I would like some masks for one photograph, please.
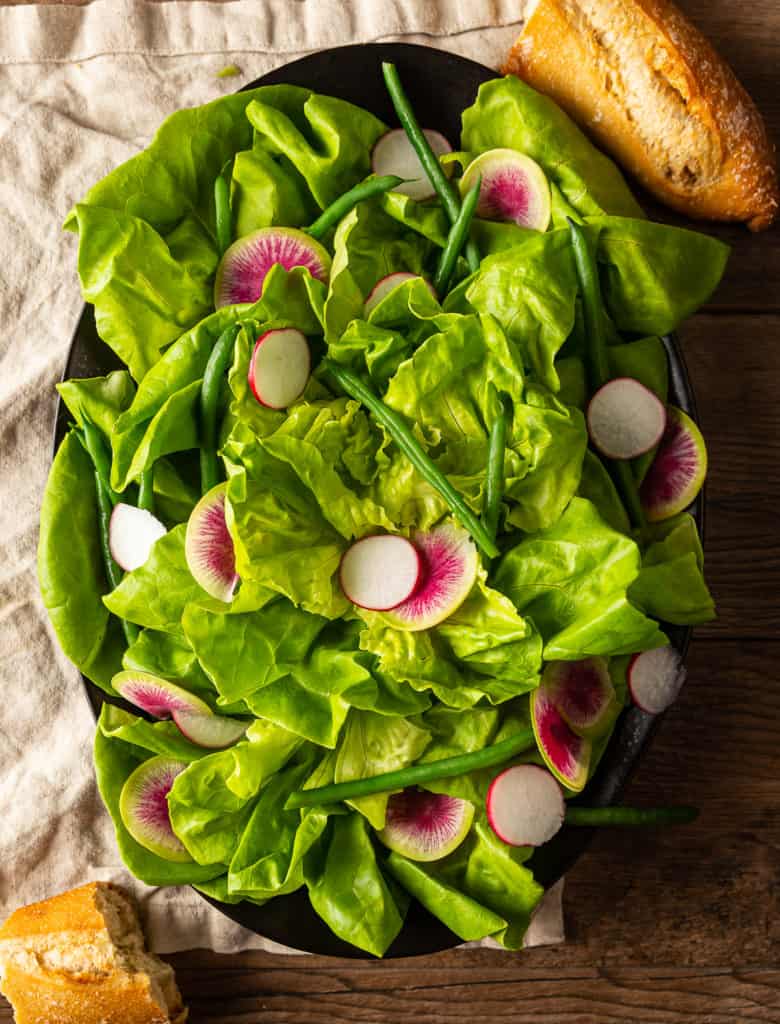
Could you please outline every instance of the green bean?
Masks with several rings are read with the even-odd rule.
[[[120,495],[110,486],[110,476],[111,462],[109,453],[101,431],[86,415],[82,415],[83,427],[80,434],[86,449],[92,460],[101,488],[110,500],[112,506],[121,500]]]
[[[586,234],[581,225],[567,217],[570,228],[572,245],[582,300],[586,333],[588,341],[589,382],[592,394],[611,379],[605,323],[605,317],[596,263],[590,248]],[[622,460],[609,460],[632,523],[637,529],[645,526],[645,517],[630,464]]]
[[[363,404],[386,429],[397,445],[431,486],[444,498],[453,513],[485,554],[491,558],[496,557],[499,552],[494,542],[482,524],[466,504],[461,494],[456,490],[423,449],[402,417],[380,400],[363,381],[349,371],[326,359],[322,365],[350,396]]]
[[[432,186],[435,190],[451,223],[456,222],[460,209],[460,203],[456,189],[451,183],[418,123],[408,98],[405,93],[396,67],[393,63],[383,62],[382,69],[386,86],[400,123],[415,150]],[[479,253],[474,241],[470,240],[466,246],[466,257],[471,273],[479,268]]]
[[[519,753],[530,748],[535,743],[532,729],[528,728],[503,741],[480,750],[436,761],[420,764],[370,777],[332,784],[314,789],[297,791],[291,795],[286,804],[287,809],[326,804],[349,800],[368,795],[402,789],[417,784],[449,778],[480,769],[500,765]]]
[[[239,324],[232,324],[222,332],[214,346],[209,357],[204,373],[200,396],[200,424],[201,428],[200,453],[201,488],[204,495],[221,481],[217,453],[217,415],[222,379],[227,368],[231,362],[235,340],[240,328]]]
[[[138,508],[154,513],[154,469],[153,465],[143,471],[139,481],[139,488],[137,502]]]
[[[217,242],[220,258],[230,245],[232,240],[232,215],[230,201],[229,185],[223,170],[216,179],[214,185],[215,219]]]
[[[565,816],[565,824],[575,826],[656,826],[692,823],[697,819],[699,812],[697,808],[686,806],[676,806],[640,809],[630,807],[613,806],[597,808],[568,807]]]
[[[511,413],[507,396],[499,395],[499,410],[491,426],[482,519],[485,529],[494,540],[497,534],[504,487],[504,465],[507,429]]]
[[[440,255],[438,266],[434,280],[434,287],[439,295],[443,297],[460,253],[469,236],[470,225],[475,212],[479,197],[481,185],[481,175],[477,181],[464,198],[460,211],[449,232],[446,244]]]
[[[361,201],[397,188],[405,179],[392,175],[369,178],[353,187],[329,205],[306,231],[313,238],[320,239],[345,216]]]

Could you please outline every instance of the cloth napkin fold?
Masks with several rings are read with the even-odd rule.
[[[0,774],[0,919],[17,907],[95,878],[127,884],[141,902],[153,947],[161,953],[202,946],[226,953],[249,948],[294,952],[236,926],[188,888],[151,889],[132,880],[120,862],[111,825],[96,790],[91,758],[94,724],[77,671],[61,653],[39,596],[35,567],[40,502],[52,454],[55,391],[82,303],[76,276],[76,238],[60,231],[64,214],[92,183],[147,144],[160,122],[173,110],[211,100],[306,52],[346,43],[400,38],[452,50],[496,68],[521,27],[521,0],[274,0],[219,3],[98,0],[86,5],[27,5],[0,8],[0,232],[4,255],[0,279]],[[527,944],[553,943],[563,939],[560,885],[548,894],[529,931]],[[220,80],[216,72],[229,63],[241,68],[241,76]]]

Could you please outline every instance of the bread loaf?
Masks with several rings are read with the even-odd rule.
[[[182,1024],[187,1018],[171,967],[147,952],[134,906],[120,888],[109,884],[93,883],[14,912],[0,930],[0,990],[14,1006],[16,1024]]]
[[[780,200],[774,150],[761,117],[744,88],[710,44],[670,0],[531,0],[525,27],[509,55],[504,71],[519,75],[532,86],[552,97],[657,198],[693,218],[746,222],[755,231],[771,225]]]

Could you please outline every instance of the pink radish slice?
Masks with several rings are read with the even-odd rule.
[[[397,628],[409,631],[419,631],[439,624],[454,612],[467,598],[476,580],[479,562],[476,547],[467,533],[453,524],[445,524],[427,532],[419,532],[414,535],[413,541],[422,561],[422,576],[419,584],[410,598],[391,610],[386,616],[388,623]]]
[[[159,719],[171,718],[175,712],[186,712],[203,715],[211,715],[211,710],[206,703],[188,691],[153,674],[136,671],[122,671],[112,678],[112,687],[120,696],[137,707]]]
[[[655,447],[663,436],[666,424],[666,408],[656,395],[635,378],[621,377],[607,382],[595,393],[588,406],[587,419],[589,433],[595,447],[603,454],[612,459],[623,460],[635,458]]]
[[[231,746],[246,733],[247,723],[231,718],[211,713],[205,714],[191,711],[186,710],[175,710],[172,715],[173,720],[185,738],[198,746],[210,749],[221,749]]]
[[[109,545],[112,557],[123,570],[132,571],[144,565],[155,542],[166,534],[167,530],[163,524],[147,510],[120,502],[114,507],[109,524]]]
[[[339,573],[342,590],[349,600],[360,607],[371,610],[383,611],[395,608],[410,597],[414,592],[420,579],[422,565],[420,556],[414,545],[404,537],[392,535],[373,535],[362,538],[350,546],[342,557]]]
[[[543,685],[531,693],[531,720],[538,748],[547,766],[558,781],[571,790],[577,792],[581,791],[587,782],[592,750],[591,741],[578,735],[571,729],[553,703],[549,693]]]
[[[707,453],[704,440],[695,422],[680,409],[669,406],[666,428],[653,462],[640,488],[640,497],[649,522],[655,522],[670,518],[688,507],[698,494],[704,482],[707,471]]]
[[[225,515],[226,483],[218,485],[203,496],[191,513],[185,536],[185,556],[189,570],[198,584],[211,596],[227,603],[232,600],[239,578],[235,570],[235,555],[233,542],[227,527]]]
[[[294,228],[266,227],[238,239],[226,250],[218,267],[214,287],[214,297],[215,307],[243,303],[254,303],[261,297],[265,278],[272,266],[278,264],[288,271],[300,266],[308,269],[313,277],[326,282],[330,273],[331,258],[326,249],[304,232]]]
[[[546,665],[542,679],[542,685],[549,695],[550,699],[567,724],[579,735],[592,738],[604,733],[613,721],[617,710],[615,693],[606,659],[599,657],[593,657],[579,661],[551,662]]]
[[[189,862],[192,858],[174,832],[171,824],[167,798],[177,776],[188,766],[165,755],[158,755],[140,764],[127,779],[121,792],[119,804],[121,820],[133,839],[147,850],[168,861]]]
[[[551,215],[551,200],[549,183],[540,166],[534,160],[515,150],[503,148],[487,151],[471,162],[466,169],[460,183],[461,194],[465,195],[474,185],[481,174],[480,195],[476,213],[483,219],[514,222],[520,226],[545,232],[549,224]]]
[[[367,318],[375,307],[388,295],[398,287],[408,280],[420,279],[424,281],[434,299],[438,298],[432,284],[424,278],[409,272],[401,271],[387,275],[379,280],[374,286],[366,299],[364,306],[364,314]]]
[[[670,645],[635,654],[629,664],[627,672],[628,686],[635,704],[649,714],[659,714],[668,708],[678,697],[686,678],[686,672],[679,652]]]
[[[271,409],[285,409],[294,403],[302,394],[309,379],[311,368],[310,350],[306,338],[299,330],[292,328],[280,328],[267,331],[258,338],[249,366],[248,381],[253,394],[260,403]]]
[[[503,771],[493,780],[488,791],[486,805],[488,820],[493,830],[501,840],[513,846],[539,846],[548,841],[559,831],[564,822],[565,804],[561,786],[548,771],[537,765],[526,764],[511,767]]]
[[[372,150],[372,169],[377,176],[395,175],[407,180],[393,190],[418,201],[432,197],[435,192],[419,159],[404,130],[399,128],[390,130],[380,137]],[[435,130],[425,129],[424,134],[437,157],[452,152],[452,147],[446,138]]]
[[[429,862],[443,858],[452,852],[463,842],[472,824],[474,813],[474,806],[466,800],[446,795],[432,793],[412,787],[391,796],[388,801],[385,828],[378,833],[379,840],[390,849],[414,861]]]

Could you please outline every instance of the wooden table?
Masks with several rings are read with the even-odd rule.
[[[689,662],[689,682],[678,704],[670,711],[627,796],[638,803],[695,803],[703,810],[698,824],[685,830],[633,833],[602,832],[567,880],[565,901],[567,944],[516,955],[480,950],[383,963],[249,954],[225,957],[201,950],[172,956],[194,1023],[245,1024],[453,1024],[487,1020],[517,1024],[733,1024],[780,1021],[780,455],[780,228],[755,237],[740,227],[712,230],[735,247],[725,281],[709,306],[684,327],[682,335],[711,457],[708,491],[708,577],[719,607],[719,621],[697,631]],[[683,0],[682,6],[713,39],[757,100],[776,139],[780,137],[780,3],[776,0]],[[0,1024],[11,1022],[10,1011],[2,1005]]]

